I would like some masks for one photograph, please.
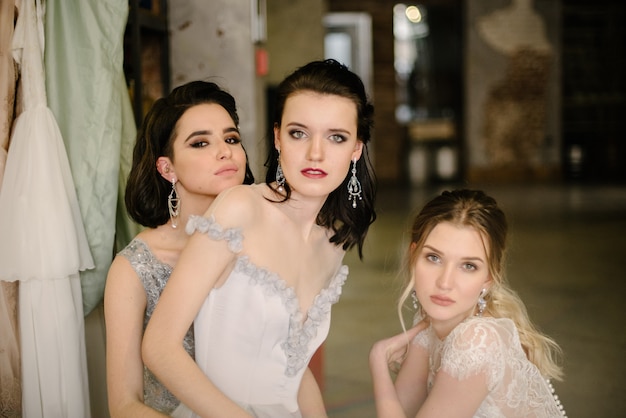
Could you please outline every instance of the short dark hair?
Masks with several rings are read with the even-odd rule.
[[[214,83],[203,81],[193,81],[176,88],[167,96],[156,100],[146,115],[136,141],[133,152],[133,160],[126,187],[125,196],[125,203],[129,216],[136,222],[146,227],[154,228],[167,222],[169,218],[167,199],[171,189],[171,184],[161,176],[156,167],[156,160],[163,155],[174,161],[173,144],[177,122],[188,109],[199,104],[214,103],[223,107],[228,113],[236,126],[240,125],[234,97]],[[244,184],[251,184],[255,181],[247,161]]]
[[[357,176],[362,188],[362,200],[357,201],[357,207],[353,209],[347,188],[352,172],[348,172],[342,184],[329,195],[317,218],[317,223],[334,231],[330,241],[348,250],[356,245],[361,258],[364,240],[369,227],[376,218],[375,206],[376,186],[374,170],[369,159],[368,150],[373,122],[374,107],[368,100],[364,85],[361,79],[344,65],[333,59],[313,61],[297,69],[280,83],[276,91],[274,125],[280,127],[286,101],[290,96],[303,91],[310,91],[323,94],[340,96],[351,100],[357,107],[357,138],[363,142],[362,157],[356,163]],[[266,181],[268,185],[275,181],[275,175],[278,163],[278,152],[272,144],[268,149],[268,157],[265,164],[267,168]],[[288,184],[285,184],[286,200],[289,199],[291,191]]]

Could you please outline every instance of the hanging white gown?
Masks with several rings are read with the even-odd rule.
[[[19,304],[19,316],[22,353],[22,410],[24,418],[43,417],[90,417],[82,300],[79,271],[94,267],[83,225],[65,148],[57,123],[47,105],[43,59],[43,7],[40,1],[26,0],[22,2],[13,40],[14,59],[20,64],[24,111],[17,118],[11,139],[0,196],[0,278],[9,281],[20,281]]]
[[[21,397],[20,356],[17,321],[17,306],[18,282],[7,283],[0,278],[0,417],[14,418],[21,417]],[[16,85],[17,79],[15,64],[11,51],[11,42],[13,35],[16,13],[14,1],[2,0],[0,4],[0,188],[2,181],[9,143],[9,137],[14,117]]]

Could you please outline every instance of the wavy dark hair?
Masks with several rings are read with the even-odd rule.
[[[332,59],[313,61],[297,69],[280,83],[276,91],[275,104],[274,126],[280,126],[286,100],[291,96],[304,90],[322,94],[340,96],[353,101],[357,109],[357,137],[363,144],[362,157],[356,162],[357,176],[362,188],[362,200],[357,200],[357,207],[353,209],[347,188],[351,174],[349,170],[341,185],[329,195],[317,217],[317,224],[332,229],[334,234],[329,241],[342,247],[347,251],[356,245],[361,259],[363,244],[369,227],[376,219],[375,205],[376,189],[376,181],[374,171],[369,157],[368,150],[373,124],[374,107],[368,100],[362,80],[344,65]],[[278,152],[271,141],[265,166],[267,167],[266,182],[270,188],[275,180],[275,175],[278,164]],[[290,186],[286,183],[284,187],[286,194],[285,201],[291,197]]]
[[[169,219],[167,199],[171,189],[171,184],[161,176],[157,169],[156,162],[159,157],[165,156],[174,161],[173,144],[177,124],[182,115],[190,108],[199,104],[212,103],[222,106],[229,114],[236,126],[240,125],[234,97],[214,83],[203,81],[193,81],[176,88],[167,96],[156,100],[146,115],[136,141],[133,152],[133,160],[125,191],[125,203],[129,216],[136,222],[143,226],[153,228],[165,224]],[[254,184],[254,177],[247,161],[244,184]]]

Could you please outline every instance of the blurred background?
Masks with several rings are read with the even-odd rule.
[[[144,78],[160,80],[162,91],[192,79],[211,77],[231,91],[238,100],[245,141],[258,178],[264,178],[263,161],[275,86],[293,69],[313,59],[336,58],[361,76],[376,107],[374,140],[369,150],[379,179],[378,218],[368,237],[363,261],[350,252],[345,260],[352,271],[340,301],[334,309],[330,336],[313,362],[331,417],[375,417],[367,358],[372,342],[401,331],[394,304],[399,291],[396,277],[408,220],[424,202],[447,187],[481,187],[498,199],[508,214],[511,225],[509,279],[523,297],[533,320],[563,346],[566,379],[555,385],[570,417],[617,417],[626,414],[624,395],[626,340],[624,334],[626,283],[622,261],[626,259],[626,90],[623,76],[626,72],[626,3],[616,0],[428,0],[409,2],[386,0],[179,0],[161,6],[160,15],[167,6],[167,48],[161,48],[160,61],[170,63],[167,69],[141,61]],[[164,34],[141,25],[145,10],[135,10],[139,27],[140,51],[164,41]],[[135,93],[137,119],[153,98],[145,91]]]
[[[48,10],[65,8],[71,14],[60,16],[59,28],[70,30],[69,22],[107,32],[116,25],[124,30],[122,99],[98,91],[82,105],[69,106],[70,98],[91,92],[89,85],[73,86],[70,71],[47,71],[47,94],[67,144],[74,177],[81,180],[77,192],[92,251],[101,248],[95,270],[81,273],[92,417],[109,417],[106,394],[104,315],[101,302],[105,275],[113,255],[128,242],[116,213],[129,160],[135,131],[152,103],[178,85],[197,79],[215,81],[237,98],[242,135],[256,178],[262,182],[276,87],[288,73],[312,60],[336,58],[362,77],[375,108],[375,133],[369,151],[378,179],[378,218],[367,237],[362,261],[352,251],[345,256],[351,274],[335,307],[329,338],[311,362],[332,418],[375,417],[367,357],[372,343],[401,331],[395,305],[399,284],[396,276],[410,218],[428,200],[443,189],[467,187],[484,189],[498,200],[509,217],[511,233],[507,276],[526,302],[531,318],[564,349],[565,381],[554,384],[570,417],[614,418],[626,415],[626,335],[623,328],[626,321],[626,89],[623,77],[626,72],[626,1],[614,0],[424,0],[407,2],[378,0],[129,0],[127,20],[101,23],[93,15],[126,15],[126,1],[81,0],[75,4],[48,2]],[[101,81],[123,37],[103,41],[51,35],[46,40],[47,68],[59,57]],[[124,112],[127,89],[132,109],[126,109],[134,131],[106,132],[103,142],[82,153],[96,130],[91,126],[70,134],[71,122],[89,120],[84,113],[98,113],[97,99],[112,105],[112,117]],[[98,211],[108,211],[107,224],[95,231],[91,226]],[[15,302],[16,285],[4,281],[1,288]],[[102,52],[103,60],[80,59],[82,54]],[[96,206],[88,206],[90,194],[103,192]],[[111,191],[93,184],[104,174]],[[87,166],[107,173],[76,172]]]

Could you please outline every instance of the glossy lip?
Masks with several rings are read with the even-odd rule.
[[[223,167],[216,171],[214,174],[219,176],[220,175],[228,175],[233,174],[238,172],[238,168],[235,164],[231,164]]]
[[[434,296],[430,296],[430,300],[435,304],[442,306],[448,306],[454,303],[454,300],[444,296],[432,295]]]
[[[305,177],[312,178],[322,178],[326,176],[327,176],[327,174],[324,170],[317,168],[306,168],[300,171]]]

